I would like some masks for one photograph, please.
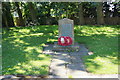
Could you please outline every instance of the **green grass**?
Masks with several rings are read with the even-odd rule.
[[[3,60],[3,71],[2,69],[3,74],[15,74],[34,75],[47,75],[48,73],[51,56],[43,54],[41,54],[43,49],[42,45],[43,46],[47,43],[52,43],[55,41],[57,41],[58,35],[58,26],[50,25],[52,26],[46,25],[42,25],[44,26],[23,27],[13,27],[9,29],[10,30],[4,28],[3,31],[3,44],[2,42],[3,50],[2,54]],[[75,40],[80,43],[84,43],[89,49],[89,51],[93,51],[94,55],[87,56],[83,58],[86,66],[86,69],[90,72],[97,74],[114,74],[118,73],[118,35],[117,37],[118,31],[118,27],[120,26],[75,26],[74,30],[75,34]]]
[[[90,72],[94,73],[95,74],[117,74],[118,72],[118,27],[120,27],[120,26],[77,26],[75,30],[75,35],[76,39],[79,43],[83,43],[88,47],[89,51],[92,51],[93,53],[93,55],[88,56],[84,57],[84,62],[86,66],[86,69]]]
[[[16,74],[33,75],[47,75],[49,70],[49,66],[51,58],[51,56],[43,54],[41,54],[43,49],[42,45],[43,46],[47,43],[53,43],[55,41],[56,37],[51,35],[56,35],[56,34],[55,30],[54,33],[52,28],[53,28],[57,30],[56,26],[35,26],[33,27],[16,27],[8,29],[3,29],[3,53],[2,51],[3,65],[2,63],[3,68],[2,72],[4,75],[9,74]]]

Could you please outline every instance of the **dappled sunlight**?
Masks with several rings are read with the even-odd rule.
[[[47,39],[48,40],[50,39],[49,43],[50,42],[53,40],[50,40],[55,37],[54,36],[54,30],[56,31],[57,26],[50,26],[46,25],[48,26],[42,26],[24,27],[13,27],[8,30],[4,29],[3,40],[3,54],[3,69],[2,73],[5,75],[6,74],[16,74],[33,75],[47,75],[49,70],[50,60],[51,60],[51,56],[43,54],[41,54],[43,49],[42,45],[43,46],[47,43]],[[43,30],[46,29],[46,31]],[[48,28],[51,27],[50,29]]]
[[[19,38],[16,39],[10,42],[11,43],[17,44],[15,46],[17,45],[20,46],[16,43],[27,45],[28,45],[30,44],[25,42]]]
[[[106,57],[97,56],[94,60],[95,63],[100,63],[98,64],[106,65],[107,63],[112,65],[115,64],[111,62],[111,61],[108,57],[108,56]],[[114,57],[111,57],[109,56],[109,57],[113,60],[117,58]]]
[[[24,51],[28,53],[32,53],[33,51],[34,50],[38,52],[39,53],[43,52],[42,51],[41,49],[43,48],[37,46],[33,46],[31,47],[26,47],[26,49]]]
[[[86,65],[86,69],[90,72],[97,74],[117,74],[118,72],[118,35],[119,31],[118,27],[114,26],[96,26],[92,25],[94,26],[75,26],[75,39],[77,42],[86,44],[87,48],[88,46],[89,51],[92,51],[93,53],[93,55],[85,57],[84,58],[85,62],[84,62]]]
[[[58,40],[55,39],[47,39],[47,42],[54,42]]]
[[[34,36],[38,37],[43,35],[43,33],[34,33],[36,34],[31,34],[25,35],[27,34],[23,35],[25,34],[21,35],[16,35],[16,34],[13,36],[8,38],[18,38],[31,37],[33,36],[36,37]],[[18,32],[17,34],[19,34]]]
[[[51,63],[48,61],[43,61],[45,60],[41,61],[43,60],[38,60],[36,61],[30,61],[30,65],[34,67],[39,67],[43,65],[49,65]]]
[[[58,35],[58,30],[54,30],[54,34],[57,35]]]
[[[43,47],[41,46],[45,46],[46,43],[51,43],[53,44],[58,38],[58,26],[54,25],[41,25],[41,26],[21,27],[13,27],[8,30],[7,29],[3,29],[3,64],[3,74],[16,74],[35,75],[48,74],[49,66],[51,58],[51,56],[43,54],[42,53]],[[117,59],[118,52],[117,54],[118,48],[118,29],[115,27],[117,26],[75,26],[74,29],[75,37],[75,41],[79,43],[83,43],[88,47],[89,51],[93,51],[93,55],[85,57],[85,62],[87,70],[91,72],[99,74],[106,73],[110,74],[111,73],[115,73],[118,71],[117,68],[118,62],[117,64],[118,58]],[[114,72],[113,70],[114,68]]]
[[[99,74],[109,74],[114,73],[115,74],[116,73],[117,75],[118,68],[118,64],[115,64],[113,61],[117,59],[115,57],[111,57],[111,59],[107,58],[111,56],[105,57],[98,56],[93,59],[93,58],[87,60],[86,65],[90,67],[86,68],[91,72]],[[91,62],[91,63],[90,64],[90,62]],[[114,66],[113,67],[113,65],[114,65]]]
[[[22,29],[18,31],[20,32],[18,33],[26,34],[30,33],[30,30],[28,29]]]
[[[49,71],[48,65],[50,65],[50,56],[42,54],[38,54],[40,55],[34,57],[34,59],[30,59],[28,55],[26,58],[29,59],[22,62],[18,62],[17,64],[12,67],[13,66],[9,66],[7,69],[7,71],[3,70],[3,73],[6,74],[18,74],[31,75],[29,74],[34,75],[38,75],[45,74],[43,75],[48,74],[48,69]],[[36,73],[37,72],[39,73]]]
[[[81,33],[78,35],[83,36],[87,36],[98,35],[105,34],[107,36],[116,36],[118,33],[118,29],[112,27],[100,26],[96,27],[94,26],[90,27],[86,26],[78,26],[76,27],[75,28],[75,33]]]
[[[20,70],[16,70],[15,72],[21,74],[25,74],[26,71],[22,69],[18,69]]]
[[[51,63],[48,61],[35,60],[33,61],[34,60],[27,62],[19,63],[15,66],[13,67],[14,71],[15,74],[19,74],[30,75],[39,75],[44,73],[45,74],[43,75],[48,74],[48,65]],[[11,68],[11,70],[12,70],[12,69]]]

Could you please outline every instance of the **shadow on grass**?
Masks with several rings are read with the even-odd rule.
[[[45,25],[47,26],[42,25],[44,26],[23,27],[19,27],[11,28],[8,30],[3,29],[3,74],[15,74],[34,75],[44,75],[48,74],[48,72],[50,61],[50,57],[49,55],[41,54],[43,49],[43,48],[41,47],[47,43],[52,43],[55,41],[57,41],[58,30],[58,26],[51,26]],[[93,51],[94,55],[84,57],[84,62],[86,65],[87,70],[90,72],[103,74],[107,72],[112,73],[116,73],[117,71],[118,70],[114,70],[114,72],[110,71],[109,67],[112,67],[111,69],[113,70],[115,68],[112,66],[116,66],[118,64],[117,61],[118,52],[117,54],[118,47],[117,44],[117,29],[119,26],[95,26],[75,26],[75,31],[74,29],[75,35],[75,39],[77,42],[86,44],[90,51]],[[108,68],[109,69],[102,70],[104,67]],[[105,63],[107,64],[102,64]]]
[[[120,26],[118,25],[114,26],[87,26],[89,27],[85,26],[83,26],[79,27],[81,26],[76,27],[75,34],[75,39],[77,42],[86,44],[87,48],[88,46],[89,51],[92,51],[93,53],[93,55],[88,56],[84,57],[84,62],[86,65],[87,70],[90,72],[98,74],[117,74],[118,72],[118,63],[119,65],[118,60],[118,29]]]
[[[58,27],[56,26],[35,26],[33,27],[20,27],[10,28],[9,30],[3,29],[3,45],[2,43],[3,49],[3,53],[2,57],[3,59],[2,63],[3,67],[3,75],[6,74],[16,74],[33,75],[47,75],[48,73],[49,68],[50,60],[51,59],[49,55],[41,54],[43,49],[42,46],[49,42],[50,43],[54,42],[55,38],[56,39],[53,35],[55,35],[53,28],[55,29]],[[52,28],[47,28],[50,27]]]

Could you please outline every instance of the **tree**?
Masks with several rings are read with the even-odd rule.
[[[104,19],[103,12],[102,8],[103,10],[103,3],[102,2],[98,2],[97,5],[97,24],[100,25],[104,24]]]
[[[37,22],[38,24],[37,15],[37,9],[36,9],[34,4],[32,2],[28,2],[29,11],[31,16],[32,22],[36,24]]]
[[[2,3],[0,3],[0,29],[2,26],[2,19],[1,21],[2,15]]]
[[[80,25],[81,25],[85,24],[84,20],[83,9],[82,3],[80,3],[79,6],[79,19]]]
[[[113,16],[116,17],[117,16],[118,17],[120,13],[120,2],[118,3],[114,2],[113,5],[114,5],[113,12]]]
[[[3,27],[14,27],[15,25],[14,24],[13,17],[10,10],[11,8],[10,2],[4,2],[2,3],[3,11],[2,16],[3,22],[2,20]]]
[[[25,26],[25,22],[22,15],[22,12],[21,12],[19,4],[21,4],[19,2],[15,2],[15,5],[17,9],[16,10],[18,13],[20,22],[20,26]]]

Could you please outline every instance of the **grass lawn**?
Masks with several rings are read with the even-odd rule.
[[[54,26],[41,26],[35,27],[36,26],[32,27],[18,27],[10,28],[9,31],[7,29],[3,29],[3,44],[3,50],[2,54],[3,62],[2,64],[3,68],[2,73],[5,74],[16,74],[33,75],[46,75],[48,74],[49,66],[51,58],[51,56],[43,54],[41,54],[43,49],[43,47],[41,47],[45,45],[45,43],[52,43],[56,39],[55,36],[51,36],[57,34],[53,32],[53,28],[57,30],[58,29]]]
[[[120,26],[76,26],[75,33],[76,40],[80,43],[84,43],[88,48],[90,52],[91,50],[93,53],[93,55],[88,56],[84,57],[84,62],[86,66],[86,69],[90,72],[91,72],[95,74],[117,74],[118,72],[118,29]]]
[[[3,28],[3,36],[2,47],[3,45],[2,56],[2,64],[3,68],[2,73],[5,74],[15,74],[34,75],[47,75],[48,73],[51,56],[43,54],[41,54],[43,49],[42,45],[43,46],[47,43],[52,43],[55,41],[57,41],[58,33],[58,26],[50,25],[52,26],[46,25],[41,25],[43,26],[24,27],[14,27],[7,29]],[[75,35],[75,40],[80,43],[84,43],[89,49],[91,51],[95,54],[93,55],[87,56],[83,58],[86,66],[86,69],[90,72],[97,74],[113,74],[118,73],[118,35],[117,37],[118,31],[118,27],[120,26],[75,26],[75,31],[74,29]]]

